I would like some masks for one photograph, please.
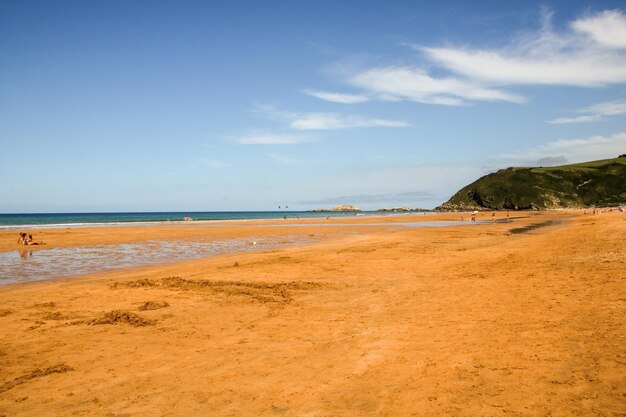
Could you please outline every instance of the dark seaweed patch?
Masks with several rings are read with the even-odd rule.
[[[543,222],[530,224],[529,225],[517,228],[510,229],[507,234],[523,234],[544,227],[553,225],[558,223],[552,220],[548,220]]]

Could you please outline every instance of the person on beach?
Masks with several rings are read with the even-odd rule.
[[[23,244],[28,246],[35,245],[45,245],[45,243],[43,242],[37,242],[33,240],[32,234],[29,234],[27,239],[25,239]]]
[[[493,212],[492,215],[492,223],[495,223],[496,219],[495,218],[495,212]]]
[[[24,232],[20,232],[20,236],[17,242],[19,244],[21,244],[25,245],[26,243],[27,234]]]

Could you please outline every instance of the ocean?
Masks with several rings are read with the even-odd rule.
[[[292,218],[354,217],[356,213],[352,212],[321,212],[299,211],[229,211],[227,212],[129,212],[107,213],[38,213],[16,214],[0,214],[0,229],[33,228],[64,227],[70,227],[142,223],[181,222],[185,216],[190,216],[192,220],[197,221],[271,219]],[[371,215],[381,215],[385,213],[373,212],[361,212],[358,214]]]

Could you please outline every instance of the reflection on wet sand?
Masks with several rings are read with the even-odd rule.
[[[30,250],[27,250],[22,249],[18,250],[19,255],[22,260],[27,260],[31,258],[33,254],[34,253]]]
[[[62,248],[39,249],[35,257],[32,250],[24,248],[14,252],[0,252],[0,284],[35,281],[104,271],[156,264],[170,263],[223,254],[261,250],[311,241],[311,236],[298,235],[283,237],[276,236],[236,238],[215,241],[208,241],[188,238],[184,239],[168,240],[155,239],[141,242],[78,246]],[[360,223],[359,226],[369,226],[390,229],[421,227],[467,226],[491,223],[486,221],[470,222],[447,220],[415,222],[386,222]],[[353,224],[342,222],[329,224],[301,223],[282,225],[266,224],[271,227],[347,227]]]
[[[70,276],[109,270],[164,263],[170,263],[222,254],[268,249],[310,241],[310,238],[297,237],[257,237],[252,239],[245,238],[216,241],[200,241],[182,240],[166,241],[154,240],[145,242],[73,247],[67,248],[55,248],[37,251],[37,255],[33,257],[33,251],[20,248],[17,252],[0,252],[0,284],[43,280],[57,277]]]

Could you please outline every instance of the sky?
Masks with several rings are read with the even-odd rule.
[[[314,1],[2,1],[0,10],[0,213],[144,211],[231,211],[327,208],[337,204],[354,204],[366,210],[387,207],[432,208],[445,202],[454,192],[483,175],[510,166],[545,166],[616,157],[626,152],[626,4],[622,1]]]

